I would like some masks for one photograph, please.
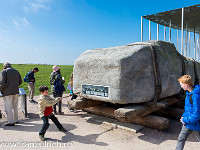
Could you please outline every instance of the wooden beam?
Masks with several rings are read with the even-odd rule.
[[[154,107],[153,107],[152,103],[148,102],[150,103],[145,103],[142,105],[141,103],[140,105],[138,104],[129,106],[115,110],[114,115],[115,113],[115,118],[116,118],[122,122],[131,122],[135,120],[137,118],[143,117],[151,113],[160,109],[162,108],[158,106]],[[160,100],[159,103],[167,104],[169,106],[177,102],[183,100],[181,99],[176,98],[172,97],[168,97],[170,98],[165,98]]]
[[[105,102],[94,100],[87,99],[83,98],[84,99],[78,99],[68,100],[67,102],[70,107],[74,109],[78,110],[89,107],[100,105],[104,103],[105,103]]]
[[[138,124],[146,126],[157,129],[162,130],[168,129],[169,127],[169,120],[166,118],[161,117],[152,115],[147,115],[147,116],[135,119],[136,120],[132,120],[132,123]],[[107,117],[113,118],[117,119],[115,117],[114,110],[115,112],[116,108],[114,108],[106,106],[95,106],[93,107],[87,108],[83,108],[84,111]]]

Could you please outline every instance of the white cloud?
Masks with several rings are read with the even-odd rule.
[[[23,18],[17,17],[13,19],[13,23],[18,27],[29,27],[31,25],[29,21],[24,17]]]
[[[31,3],[30,6],[31,10],[37,12],[41,9],[48,10],[49,8],[49,7],[42,4],[36,3]]]
[[[29,3],[25,6],[23,8],[25,12],[31,12],[29,11],[35,12],[39,12],[41,10],[49,10],[50,8],[50,6],[48,6],[48,3],[52,1],[50,0],[35,0],[35,2]]]
[[[17,26],[21,26],[20,25],[16,19],[13,19],[13,23]]]

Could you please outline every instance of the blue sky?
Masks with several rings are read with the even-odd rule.
[[[7,62],[20,64],[27,63],[54,64],[65,65],[73,65],[75,59],[88,49],[118,46],[140,41],[140,24],[141,16],[193,5],[200,3],[200,0],[170,0],[166,1],[154,0],[151,1],[147,0],[136,1],[132,0],[0,0],[0,63]],[[148,41],[148,22],[144,20],[144,31],[146,31],[144,41]],[[152,38],[156,38],[156,32],[154,37],[152,34]]]

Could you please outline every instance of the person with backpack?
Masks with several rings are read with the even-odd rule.
[[[19,87],[22,83],[22,81],[20,73],[18,71],[11,67],[11,64],[7,62],[8,63],[4,63],[4,69],[1,71],[0,76],[0,91],[3,96],[3,98],[5,106],[5,111],[7,115],[7,119],[8,123],[4,125],[6,126],[15,126],[16,123],[18,123],[18,103],[19,91]]]
[[[65,87],[64,86],[65,80],[62,79],[62,74],[61,76],[60,68],[57,66],[55,65],[52,67],[53,71],[51,74],[50,78],[51,90],[52,93],[54,98],[61,97],[62,97],[63,91],[65,91]],[[62,111],[62,101],[59,101],[57,104],[53,105],[53,108],[54,114],[65,114]],[[56,110],[56,105],[58,105],[58,113]]]
[[[24,80],[24,81],[28,83],[29,95],[29,102],[32,103],[36,104],[39,103],[32,98],[34,98],[35,86],[35,79],[34,74],[38,72],[40,70],[36,67],[34,68],[32,69],[34,70],[32,70],[25,75]]]
[[[184,75],[179,78],[178,81],[183,89],[184,90],[186,91],[185,106],[185,111],[182,116],[180,120],[180,121],[182,124],[182,129],[179,135],[177,144],[176,145],[176,150],[182,150],[189,135],[193,132],[194,132],[199,142],[200,142],[200,85],[195,85],[193,88],[193,81],[191,76],[189,75]]]

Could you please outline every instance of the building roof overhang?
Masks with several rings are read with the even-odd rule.
[[[180,9],[176,9],[163,12],[153,14],[144,16],[142,17],[144,18],[151,21],[167,27],[170,27],[170,18],[171,20],[171,28],[177,29],[181,30],[182,14],[182,8],[178,8]],[[188,31],[193,32],[195,28],[195,33],[200,33],[200,4],[196,4],[198,5],[188,6],[190,7],[184,7],[184,30],[186,30],[186,21],[188,25]]]

